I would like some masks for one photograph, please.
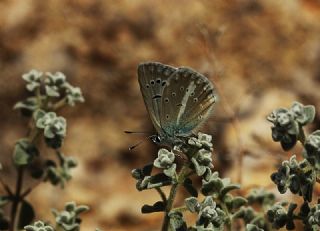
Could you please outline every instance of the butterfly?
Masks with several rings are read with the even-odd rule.
[[[152,122],[158,134],[151,137],[152,141],[158,144],[172,147],[177,143],[181,142],[181,138],[187,137],[193,134],[209,116],[217,97],[216,91],[210,81],[204,76],[190,68],[186,67],[181,67],[177,68],[157,62],[146,62],[138,65],[138,78],[141,92],[148,112]]]
[[[172,147],[183,140],[181,138],[191,136],[209,116],[217,97],[216,92],[211,82],[204,76],[188,67],[181,67],[177,68],[157,62],[146,62],[138,65],[138,79],[142,95],[148,112],[152,122],[158,134],[151,137],[152,141],[158,144]]]

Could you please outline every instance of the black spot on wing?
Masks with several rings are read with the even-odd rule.
[[[161,95],[156,95],[151,98],[153,99],[158,99],[162,97]]]

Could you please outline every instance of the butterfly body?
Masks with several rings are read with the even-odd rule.
[[[184,138],[189,136],[196,131],[209,115],[216,100],[216,96],[214,87],[207,78],[192,69],[185,67],[176,68],[156,62],[141,63],[138,67],[138,78],[141,92],[147,109],[153,124],[159,135],[152,138],[154,142],[171,147],[177,143],[182,142]]]

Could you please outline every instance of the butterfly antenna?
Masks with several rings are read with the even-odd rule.
[[[129,148],[130,152],[132,150],[144,142],[148,139],[149,139],[154,135],[149,136],[145,137],[145,139],[141,140],[137,143],[134,145],[130,147]]]
[[[139,132],[135,131],[124,131],[124,133],[129,134],[152,134],[152,132],[147,132],[137,131]]]

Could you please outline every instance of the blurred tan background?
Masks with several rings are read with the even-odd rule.
[[[157,193],[152,191],[137,192],[135,183],[130,174],[131,170],[152,161],[156,154],[156,147],[148,141],[131,152],[128,147],[139,141],[142,137],[123,134],[124,130],[153,130],[143,102],[137,81],[136,68],[140,62],[151,60],[177,66],[189,66],[206,75],[218,88],[220,100],[203,130],[213,135],[215,148],[214,165],[225,177],[231,177],[233,181],[241,181],[244,188],[260,185],[276,191],[269,177],[278,162],[293,153],[284,153],[278,144],[272,143],[270,125],[264,118],[278,106],[289,107],[294,100],[315,105],[319,116],[320,93],[320,0],[314,0],[201,0],[197,1],[179,0],[120,0],[116,1],[106,0],[1,0],[0,5],[0,148],[3,167],[1,175],[11,181],[15,173],[10,167],[10,159],[15,140],[25,135],[27,120],[21,118],[18,112],[12,110],[14,103],[28,95],[20,75],[33,68],[43,71],[63,71],[70,82],[82,89],[86,102],[73,108],[62,109],[61,114],[68,119],[68,132],[63,148],[64,153],[76,156],[80,164],[73,172],[74,177],[63,190],[44,184],[36,188],[29,198],[36,206],[38,219],[53,220],[48,208],[54,207],[61,210],[65,202],[73,200],[80,204],[88,204],[92,209],[83,216],[83,230],[92,230],[96,227],[112,231],[129,230],[146,231],[159,230],[163,214],[142,215],[139,208],[145,203],[154,203],[158,198]],[[245,154],[242,171],[239,167],[238,153]],[[318,115],[312,129],[320,127]],[[294,151],[299,154],[299,148]]]

